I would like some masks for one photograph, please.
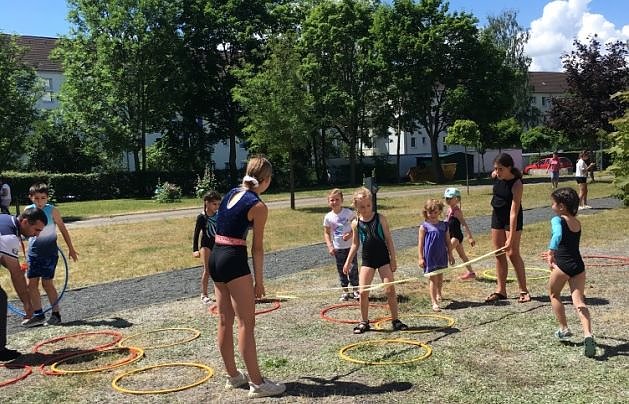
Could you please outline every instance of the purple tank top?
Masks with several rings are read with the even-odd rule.
[[[424,273],[429,273],[435,270],[448,267],[448,258],[446,242],[446,233],[448,226],[446,222],[440,221],[436,224],[432,224],[426,221],[421,225],[425,228],[425,233],[423,249],[423,255],[425,263]]]

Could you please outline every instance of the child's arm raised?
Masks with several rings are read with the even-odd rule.
[[[72,259],[75,263],[78,259],[78,254],[74,248],[68,231],[63,221],[59,211],[56,207],[53,207],[52,214],[53,220],[61,233],[67,246],[69,251],[69,255]]]
[[[397,268],[396,253],[394,244],[388,223],[388,222],[385,216],[381,214],[379,214],[385,240],[385,242],[389,251],[391,272],[395,272]]]

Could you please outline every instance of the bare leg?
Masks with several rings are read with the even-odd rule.
[[[226,283],[215,282],[214,287],[218,312],[217,342],[225,367],[226,371],[230,377],[236,376],[238,372],[235,362],[233,340],[233,326],[235,314],[231,302],[231,298]]]
[[[369,321],[369,291],[364,289],[371,286],[372,281],[375,274],[375,269],[373,268],[361,266],[359,273],[360,306],[361,316],[362,321]]]
[[[27,285],[29,296],[30,301],[32,305],[33,312],[37,311],[42,309],[41,298],[39,288],[40,277],[36,278],[27,278]]]
[[[465,262],[469,261],[469,259],[465,253],[463,246],[458,240],[458,239],[454,238],[455,241],[456,239],[456,246],[453,242],[453,246],[455,249],[460,258]],[[474,272],[471,265],[466,265],[467,272],[470,273],[474,273]]]
[[[591,320],[589,310],[586,304],[584,293],[585,281],[586,277],[584,271],[568,280],[570,287],[572,296],[572,300],[579,317],[583,330],[584,337],[592,336]]]
[[[392,321],[397,320],[399,317],[398,304],[397,297],[394,285],[390,285],[385,287],[385,291],[387,298],[389,308],[391,315]],[[394,275],[391,270],[389,264],[379,268],[380,279],[381,277],[382,282],[387,283],[394,281]]]
[[[52,279],[42,279],[42,286],[47,295],[49,301],[52,307],[52,312],[59,312],[59,306],[57,302],[58,298],[58,293],[55,287]]]
[[[570,277],[557,268],[554,268],[551,273],[549,283],[549,296],[553,312],[562,330],[564,330],[568,328],[565,312],[565,308],[561,300],[561,292],[565,284]]]
[[[525,270],[525,266],[522,258],[520,252],[521,231],[517,231],[512,235],[511,242],[511,248],[507,251],[507,255],[513,266],[515,271],[520,291],[528,293]]]
[[[506,255],[502,252],[498,252],[496,256],[496,274],[497,280],[496,293],[506,296],[506,281],[508,270],[508,264]],[[491,235],[493,244],[495,250],[504,247],[506,240],[506,232],[503,230],[495,229],[491,229]]]

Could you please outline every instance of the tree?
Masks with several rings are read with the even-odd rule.
[[[370,32],[375,4],[369,1],[363,0],[342,0],[337,2],[325,1],[315,6],[308,15],[303,24],[301,45],[305,56],[302,64],[305,78],[316,103],[316,110],[324,133],[328,128],[332,129],[346,146],[350,164],[350,184],[356,184],[357,147],[360,139],[368,141],[368,130],[371,126],[369,116],[371,110],[370,103],[374,101],[374,86],[376,82],[375,68],[372,57],[373,37]]]
[[[551,147],[552,141],[551,137],[546,134],[543,127],[538,126],[530,129],[527,131],[522,133],[520,140],[522,145],[524,149],[534,150],[540,154],[543,150],[547,150]]]
[[[21,153],[21,143],[32,127],[33,122],[37,119],[38,114],[35,108],[35,103],[41,95],[42,88],[33,69],[22,62],[24,50],[19,47],[12,36],[0,34],[0,150],[0,171],[9,168],[14,168],[18,157]]]
[[[494,144],[497,144],[499,149],[518,146],[521,142],[521,135],[523,131],[519,123],[513,118],[504,119],[490,125],[494,140]]]
[[[620,41],[607,43],[604,52],[596,36],[589,38],[589,43],[582,43],[577,40],[574,41],[574,50],[562,57],[563,66],[566,72],[568,89],[566,97],[552,99],[552,108],[548,112],[548,126],[564,133],[574,147],[593,149],[598,141],[604,139],[601,134],[613,132],[613,127],[610,121],[622,116],[624,112],[623,101],[619,98],[610,98],[611,95],[629,88],[629,67],[628,63],[629,49],[629,44]]]
[[[69,0],[69,19],[73,25],[69,37],[61,39],[57,55],[62,60],[66,80],[62,88],[61,97],[66,115],[66,121],[89,138],[113,159],[119,159],[122,151],[132,151],[139,169],[146,170],[146,134],[159,131],[176,116],[170,104],[171,95],[177,79],[177,71],[173,55],[179,41],[179,35],[176,24],[179,13],[179,2],[164,0],[141,1],[135,0]]]
[[[448,133],[444,141],[449,144],[458,144],[464,146],[466,177],[467,193],[469,196],[469,176],[467,160],[467,147],[478,148],[478,143],[480,142],[481,134],[478,126],[474,121],[468,120],[456,120],[448,129]]]
[[[625,110],[623,116],[619,118],[615,119],[610,122],[617,130],[610,134],[610,138],[612,146],[609,150],[614,157],[614,163],[609,167],[614,176],[614,184],[619,191],[619,195],[624,202],[625,206],[629,206],[629,113]],[[629,101],[629,91],[623,91],[612,96],[626,105]]]
[[[245,124],[244,130],[247,134],[250,150],[264,152],[269,155],[287,159],[289,166],[289,180],[291,209],[295,209],[295,168],[298,158],[297,151],[303,150],[308,143],[313,125],[311,114],[312,108],[312,97],[306,90],[306,85],[299,73],[300,63],[300,55],[295,49],[295,34],[288,33],[272,38],[269,44],[270,53],[258,73],[253,74],[251,68],[241,71],[242,84],[234,88],[234,97],[245,109],[243,120]]]

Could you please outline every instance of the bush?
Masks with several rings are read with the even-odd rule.
[[[162,203],[168,203],[179,202],[182,196],[182,192],[180,187],[174,184],[168,182],[160,183],[159,180],[157,186],[155,190],[155,194],[154,198],[157,202]]]
[[[212,190],[217,190],[218,186],[218,181],[213,171],[210,167],[206,165],[202,179],[197,173],[197,178],[195,186],[195,194],[198,198],[202,198],[208,192]]]

